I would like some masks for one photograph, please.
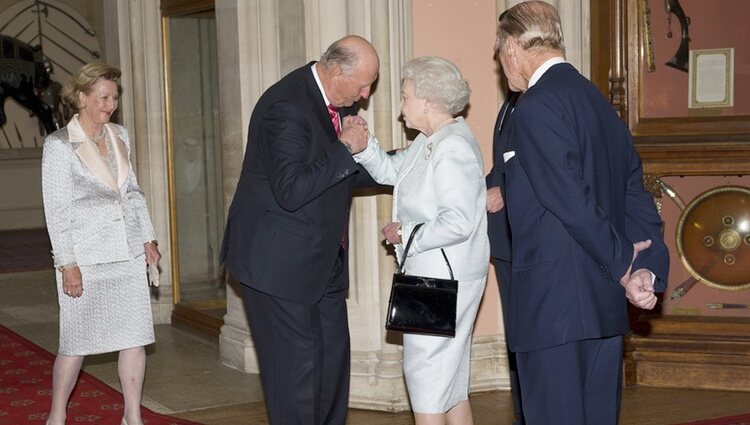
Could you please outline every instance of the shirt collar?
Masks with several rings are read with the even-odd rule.
[[[325,91],[321,82],[316,68],[317,62],[311,66],[311,67],[314,78],[317,85],[323,97],[326,106],[327,106],[331,103],[330,102],[325,93]]]
[[[562,57],[553,57],[544,62],[541,66],[538,67],[532,75],[529,81],[527,90],[537,83],[541,77],[548,69],[557,64],[561,63],[565,63],[567,61]]]

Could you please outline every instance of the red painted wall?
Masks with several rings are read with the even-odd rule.
[[[493,56],[497,17],[495,1],[475,1],[471,2],[455,1],[412,0],[413,18],[413,57],[428,55],[441,56],[454,62],[468,81],[472,92],[466,120],[477,138],[483,154],[486,170],[492,165],[492,130],[499,106],[499,84],[498,69]],[[490,268],[487,285],[475,326],[475,335],[493,335],[498,333],[500,328],[499,292],[494,274],[494,269]]]
[[[750,115],[750,0],[679,0],[679,4],[690,19],[689,32],[691,40],[689,45],[690,49],[734,48],[734,108],[711,108],[707,113],[719,115]],[[641,106],[642,116],[646,118],[673,117],[683,117],[691,115],[688,108],[688,73],[663,65],[677,52],[681,39],[681,26],[675,16],[671,14],[671,24],[672,38],[667,38],[668,24],[665,0],[649,0],[651,30],[653,37],[654,54],[656,69],[651,73],[645,72],[645,67],[641,70],[643,99]]]

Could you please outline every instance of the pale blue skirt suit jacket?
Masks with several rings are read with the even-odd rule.
[[[486,215],[486,188],[482,156],[475,137],[464,120],[460,116],[452,123],[441,128],[429,137],[421,134],[406,148],[389,155],[379,146],[377,139],[371,137],[365,150],[355,156],[355,160],[365,167],[370,175],[379,183],[394,186],[392,220],[401,223],[403,244],[395,246],[399,261],[403,260],[403,247],[415,226],[420,223],[425,223],[415,236],[406,261],[406,269],[409,274],[448,278],[449,272],[440,250],[444,250],[450,262],[455,278],[459,281],[456,336],[452,338],[408,334],[404,335],[404,371],[413,411],[420,413],[443,413],[468,397],[471,335],[476,314],[484,289],[488,270],[489,250]]]

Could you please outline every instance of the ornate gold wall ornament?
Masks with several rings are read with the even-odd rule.
[[[653,42],[653,38],[650,18],[652,14],[648,5],[648,0],[642,0],[640,5],[642,15],[642,29],[643,33],[642,36],[644,40],[642,47],[644,51],[643,55],[645,63],[645,68],[647,72],[655,72],[655,63]]]
[[[678,222],[676,232],[676,246],[681,261],[694,278],[710,287],[725,290],[736,291],[750,288],[750,243],[750,188],[739,186],[723,186],[708,190],[697,197],[685,208]]]

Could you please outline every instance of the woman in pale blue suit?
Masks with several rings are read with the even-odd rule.
[[[47,425],[65,425],[67,401],[75,384],[85,355],[119,351],[118,371],[124,397],[123,425],[142,425],[140,407],[146,360],[144,346],[154,342],[154,332],[146,270],[148,265],[157,267],[160,257],[144,196],[139,187],[129,160],[130,139],[124,127],[109,122],[119,105],[119,70],[103,63],[93,63],[83,66],[63,90],[63,99],[78,112],[65,127],[48,136],[43,146],[42,177],[44,209],[54,257],[60,314],[60,343],[53,371],[52,403]]]
[[[464,119],[457,116],[468,104],[470,89],[454,63],[438,57],[421,57],[407,62],[402,73],[401,112],[407,126],[420,132],[412,144],[390,156],[382,150],[375,138],[370,138],[367,147],[354,157],[380,184],[394,185],[392,221],[382,229],[387,242],[394,244],[400,261],[403,255],[402,242],[407,239],[417,224],[425,223],[415,236],[409,251],[408,274],[448,278],[450,274],[440,251],[445,251],[459,284],[457,306],[457,325],[455,338],[407,334],[403,338],[404,372],[416,424],[473,424],[468,397],[470,378],[470,349],[473,326],[484,289],[488,268],[489,248],[486,227],[486,189],[482,156],[475,138]]]

